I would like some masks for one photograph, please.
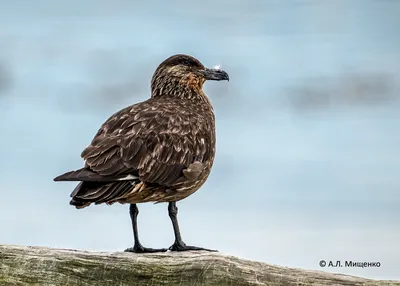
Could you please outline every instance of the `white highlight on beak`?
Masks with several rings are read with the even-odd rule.
[[[215,64],[214,69],[219,70],[220,70],[220,65],[216,65]]]

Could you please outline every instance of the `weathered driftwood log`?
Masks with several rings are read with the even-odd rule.
[[[400,285],[397,281],[378,281],[349,276],[332,274],[316,271],[311,271],[275,266],[243,259],[218,253],[196,252],[145,254],[123,253],[103,253],[39,247],[31,247],[0,245],[0,285],[158,285],[296,285]]]

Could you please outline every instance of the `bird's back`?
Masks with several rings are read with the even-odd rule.
[[[186,101],[179,98],[167,97],[161,97],[150,99],[123,109],[111,116],[101,127],[88,147],[82,152],[82,156],[85,160],[85,168],[80,170],[66,173],[55,180],[76,180],[81,182],[71,195],[74,199],[70,202],[78,207],[83,207],[93,203],[111,203],[118,202],[125,203],[177,201],[186,197],[196,191],[206,180],[210,172],[215,154],[215,120],[212,107],[208,100],[192,101]]]

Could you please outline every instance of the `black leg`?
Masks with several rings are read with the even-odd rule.
[[[134,238],[134,246],[125,250],[125,252],[144,253],[164,252],[168,250],[164,248],[162,249],[157,249],[147,248],[142,246],[139,240],[137,225],[137,217],[139,213],[139,211],[136,204],[131,204],[130,207],[130,215],[131,219]]]
[[[182,251],[197,250],[214,251],[218,251],[216,250],[212,250],[204,248],[193,246],[187,246],[183,241],[181,237],[179,226],[177,218],[178,209],[176,205],[176,202],[170,202],[168,208],[169,215],[171,219],[174,231],[175,237],[175,241],[173,245],[169,248],[169,250],[174,251]]]

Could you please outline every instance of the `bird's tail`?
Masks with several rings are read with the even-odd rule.
[[[88,206],[92,203],[99,204],[104,203],[111,204],[117,201],[122,201],[128,197],[133,193],[135,193],[142,184],[140,181],[128,181],[106,182],[108,183],[100,182],[91,182],[86,181],[78,183],[78,185],[71,194],[72,199],[69,203],[77,208],[82,208]]]
[[[71,171],[54,178],[54,181],[76,181],[97,182],[107,182],[114,181],[118,178],[111,176],[102,176],[97,173],[96,173],[91,170],[86,168],[85,168],[80,169],[75,171]]]

